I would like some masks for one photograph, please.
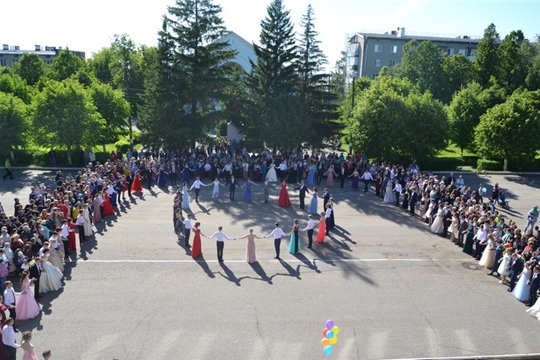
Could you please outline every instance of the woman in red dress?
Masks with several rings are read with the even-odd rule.
[[[106,217],[104,216],[114,215],[115,213],[114,209],[111,204],[107,190],[104,190],[103,193],[103,216]]]
[[[199,228],[200,224],[200,222],[196,222],[193,229],[194,236],[192,244],[191,253],[192,258],[196,258],[203,255],[202,250],[201,239],[201,235],[204,236]]]
[[[375,194],[376,196],[380,196],[381,191],[382,179],[379,173],[375,181]]]
[[[278,201],[278,205],[281,207],[287,207],[291,205],[287,189],[287,185],[286,181],[283,181],[281,187],[281,189]]]
[[[76,244],[75,225],[70,217],[68,220],[69,233],[68,238],[68,249],[76,251]]]
[[[318,243],[324,242],[325,235],[326,233],[326,229],[325,212],[322,212],[320,215],[321,217],[319,221],[319,225],[318,232],[316,240],[317,244]]]
[[[142,192],[143,190],[141,181],[140,174],[141,173],[137,172],[134,177],[134,179],[131,187],[131,191],[136,193],[137,192]]]

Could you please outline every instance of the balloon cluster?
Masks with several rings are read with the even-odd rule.
[[[323,330],[324,337],[321,341],[323,348],[323,355],[326,356],[330,355],[333,351],[332,345],[336,344],[338,340],[337,336],[340,330],[337,326],[334,325],[334,321],[330,319],[326,321],[326,326]]]

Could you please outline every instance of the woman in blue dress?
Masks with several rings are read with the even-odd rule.
[[[310,203],[309,212],[307,213],[311,214],[316,215],[318,214],[317,210],[318,206],[318,197],[319,197],[317,188],[315,186],[312,191],[312,198]]]
[[[161,165],[158,172],[157,183],[156,183],[158,187],[166,186],[167,184],[167,178],[163,165]]]
[[[316,166],[312,164],[308,167],[308,172],[306,180],[306,184],[309,185],[313,185],[314,183],[314,177],[316,169]]]
[[[248,177],[244,185],[241,186],[246,188],[245,193],[243,199],[244,202],[250,202],[252,201],[251,196],[251,185],[260,186],[252,182],[250,177]]]
[[[263,160],[261,164],[261,179],[263,182],[266,178],[267,170],[267,166],[266,161]]]
[[[190,169],[188,163],[186,163],[185,162],[184,167],[182,174],[182,180],[184,183],[189,184],[190,180]]]
[[[182,205],[181,205],[184,210],[189,209],[189,197],[187,183],[185,182],[183,183],[182,194]]]
[[[300,251],[299,230],[299,221],[295,218],[293,225],[293,227],[290,233],[286,235],[291,235],[290,239],[289,248],[289,253],[294,254],[298,253]]]

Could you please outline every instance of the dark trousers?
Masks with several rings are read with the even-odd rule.
[[[518,273],[514,271],[511,271],[510,274],[510,280],[509,291],[512,291],[514,288],[516,284],[517,280]],[[495,266],[495,265],[496,264],[492,265]]]
[[[216,241],[217,251],[217,257],[219,262],[221,262],[223,261],[223,257],[224,241]]]
[[[279,258],[280,254],[280,248],[281,238],[276,238],[274,241],[275,250],[276,256],[276,258]]]
[[[131,196],[131,189],[132,183],[128,183],[126,184],[128,195],[130,198]]]
[[[416,202],[412,202],[409,204],[410,208],[410,213],[411,215],[415,215],[415,208]]]
[[[36,300],[38,299],[40,295],[39,294],[40,281],[39,277],[37,277],[34,282],[34,297]]]
[[[177,184],[177,173],[170,173],[170,177],[171,183],[172,186],[176,186]]]
[[[345,175],[341,175],[340,178],[340,188],[343,188],[344,187]]]
[[[190,230],[192,229],[185,229],[185,246],[187,247],[189,246]]]
[[[533,306],[536,302],[537,298],[537,289],[533,289],[532,286],[529,291],[529,306]]]
[[[368,191],[369,184],[369,180],[364,180],[365,187],[364,189],[364,193],[367,193]]]
[[[300,199],[300,209],[304,209],[305,205],[305,197],[300,196],[299,201]]]
[[[230,200],[234,200],[235,192],[235,188],[234,186],[231,190],[230,188]]]
[[[308,248],[311,248],[312,247],[313,235],[314,230],[313,229],[309,229],[308,231],[307,229],[308,241]]]
[[[78,230],[80,243],[83,243],[85,241],[84,226],[85,225],[76,225],[78,226]]]
[[[195,188],[195,194],[196,202],[198,202],[198,198],[200,190],[200,188]]]
[[[16,360],[16,348],[13,348],[15,347],[5,345],[4,347],[5,347],[8,354],[8,360]]]
[[[400,204],[400,193],[396,191],[394,191],[396,199],[396,206],[399,206]]]
[[[486,245],[480,244],[480,242],[478,241],[476,241],[476,248],[475,255],[476,259],[480,259],[484,250],[485,250]]]
[[[65,258],[68,258],[69,252],[68,248],[69,244],[69,240],[64,238],[62,238],[62,240],[64,247],[64,252]]]
[[[13,180],[13,176],[12,171],[11,169],[5,168],[6,172],[6,173],[3,177],[4,181],[8,175],[12,181]]]
[[[15,320],[16,318],[16,309],[14,308],[8,308],[9,314],[10,317]]]

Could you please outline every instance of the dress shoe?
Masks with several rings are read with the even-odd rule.
[[[282,260],[281,259],[281,258],[277,256],[275,256],[274,259]]]

